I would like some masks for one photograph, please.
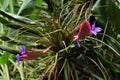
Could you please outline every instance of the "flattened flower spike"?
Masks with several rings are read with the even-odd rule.
[[[78,34],[74,36],[74,42],[75,40],[78,46],[79,48],[80,46],[79,39],[83,39],[87,36],[88,36],[92,35],[91,28],[89,21],[85,20],[80,24],[80,26]]]
[[[20,51],[21,55],[19,54],[16,55],[16,59],[17,59],[19,66],[20,64],[20,59],[31,60],[37,59],[38,57],[44,53],[45,53],[53,46],[50,46],[47,48],[43,50],[34,50],[36,51],[32,50],[27,50],[26,51],[25,46],[24,46],[20,48]]]

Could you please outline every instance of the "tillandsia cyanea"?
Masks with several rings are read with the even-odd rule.
[[[17,53],[16,58],[18,62],[19,65],[20,63],[20,59],[31,60],[37,59],[38,57],[44,53],[46,53],[51,47],[51,46],[43,50],[27,50],[26,51],[25,46],[22,46],[20,49],[21,56],[19,53],[18,55]]]
[[[98,27],[95,27],[95,21],[93,25],[92,23],[92,27],[89,22],[90,21],[84,20],[80,25],[79,31],[77,35],[74,36],[74,42],[75,40],[79,48],[80,46],[79,39],[83,39],[87,36],[91,36],[92,34],[96,35],[98,32],[102,31],[102,28]]]
[[[79,39],[83,39],[87,36],[88,36],[92,35],[91,28],[89,21],[85,20],[80,24],[80,26],[78,34],[74,36],[74,39],[77,43],[78,47],[80,47]]]

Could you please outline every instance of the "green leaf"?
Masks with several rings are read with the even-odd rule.
[[[20,53],[19,51],[6,46],[0,45],[0,49],[11,53],[15,55],[17,54],[21,54]]]
[[[29,19],[35,20],[39,19],[40,15],[37,15],[41,13],[40,12],[41,8],[40,8],[42,4],[43,1],[41,0],[37,0],[37,5],[34,9],[31,15],[34,15],[29,17],[31,18]]]
[[[103,57],[97,50],[93,50],[97,57],[99,57],[99,58],[106,67],[107,67],[111,70],[115,72],[120,72],[120,68],[119,70],[114,64]]]
[[[91,37],[91,39],[95,40],[103,44],[113,51],[113,52],[117,54],[117,56],[120,56],[119,52],[118,52],[114,49],[115,48],[111,46],[105,42],[103,42],[103,41],[96,38]]]
[[[66,61],[66,65],[64,67],[64,74],[65,80],[70,80],[70,66],[68,61]]]
[[[119,53],[120,53],[120,43],[118,44],[113,40],[107,39],[109,40],[106,40],[109,45],[113,48]],[[113,52],[113,51],[112,50],[112,52]]]
[[[3,24],[0,23],[0,34],[4,34],[4,31]]]
[[[0,5],[3,4],[4,0],[0,0]]]
[[[71,65],[73,69],[75,76],[75,80],[79,80],[79,77],[78,72],[75,66],[75,64],[71,63]]]
[[[3,5],[0,7],[4,10],[8,7],[9,3],[9,0],[4,0]]]
[[[8,41],[6,42],[13,44],[22,45],[33,46],[37,46],[38,44],[37,43],[25,41],[17,40],[13,38],[4,36],[0,36],[0,39],[4,41]]]
[[[106,0],[97,0],[93,6],[92,11],[93,15],[95,15],[97,21],[99,21],[102,25],[103,23],[103,27],[104,26],[107,20],[107,15],[105,11],[106,5]],[[103,16],[104,16],[104,17],[103,18]]]
[[[65,80],[69,80],[68,77],[68,73],[67,66],[64,67],[64,72]]]
[[[0,80],[5,80],[4,77],[0,76]]]
[[[0,9],[0,14],[3,16],[9,18],[7,19],[11,19],[20,23],[24,23],[25,25],[25,23],[30,25],[37,24],[35,22],[27,18],[13,14],[6,12]]]
[[[40,7],[41,5],[43,1],[44,0],[37,0],[37,3]]]
[[[119,31],[120,27],[119,28],[120,22],[119,24],[120,14],[120,9],[119,4],[115,4],[118,2],[114,0],[97,0],[92,9],[93,16],[94,14],[96,18],[96,19],[100,24],[100,25],[104,27],[106,24],[108,20],[108,25],[109,29],[108,27],[106,34],[109,34],[110,35],[116,39],[117,39],[117,34],[120,33]]]
[[[116,35],[119,33],[120,33],[120,26],[119,28],[120,24],[120,11],[119,4],[115,4],[117,3],[113,0],[107,0],[106,3],[107,7],[106,8],[106,13],[110,22],[112,25],[114,30],[112,31],[115,31]]]
[[[0,64],[7,64],[8,60],[10,57],[10,53],[6,52],[1,56],[0,57]]]
[[[62,2],[63,4],[63,0],[52,0],[55,5],[60,6],[61,4]]]
[[[34,34],[40,36],[40,32],[34,29],[32,29],[28,27],[25,26],[23,27],[24,26],[17,23],[14,23],[7,20],[2,17],[0,17],[0,22],[7,26],[11,28],[17,29],[23,31],[28,32],[32,34]]]
[[[36,5],[37,0],[24,0],[22,5],[19,10],[17,14],[20,15],[27,15],[31,13],[35,7]]]
[[[104,79],[93,73],[92,75],[98,80],[104,80]]]

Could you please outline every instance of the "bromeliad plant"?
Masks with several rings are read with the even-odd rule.
[[[83,80],[90,79],[95,80],[93,79],[102,80],[111,80],[113,76],[113,73],[115,76],[116,74],[115,79],[120,78],[116,75],[120,72],[119,61],[115,61],[120,56],[117,50],[110,45],[107,41],[110,39],[110,43],[114,42],[119,44],[119,42],[108,35],[105,34],[107,24],[104,28],[104,26],[100,27],[95,27],[98,25],[96,20],[94,20],[91,24],[89,18],[91,14],[91,5],[93,5],[90,0],[87,1],[83,0],[73,0],[62,2],[62,0],[59,4],[55,1],[53,0],[53,2],[46,1],[46,3],[50,3],[48,5],[49,12],[45,12],[46,8],[40,11],[40,16],[37,15],[36,22],[34,20],[33,16],[27,16],[30,18],[25,18],[20,16],[8,13],[2,10],[0,10],[0,19],[3,24],[11,28],[15,29],[13,33],[18,33],[13,36],[8,36],[2,35],[0,36],[1,40],[6,41],[10,44],[20,45],[24,45],[24,47],[20,48],[20,51],[0,46],[1,49],[12,53],[15,54],[16,58],[18,61],[19,66],[22,66],[21,62],[29,60],[36,60],[36,63],[39,59],[39,63],[43,63],[47,65],[41,71],[37,70],[36,73],[40,73],[37,75],[40,75],[40,79],[45,80]],[[24,9],[22,13],[19,10],[19,14],[24,15]],[[115,54],[109,54],[110,49],[112,53],[117,53]],[[37,5],[37,9],[34,5],[35,9],[35,10],[39,10]],[[24,64],[25,67],[28,64]],[[32,66],[36,66],[33,63]]]
[[[83,39],[87,36],[89,36],[93,34],[96,36],[97,32],[99,32],[103,30],[99,27],[95,27],[95,21],[94,24],[93,23],[91,28],[89,21],[85,20],[86,21],[82,22],[82,25],[81,23],[80,28],[78,33],[75,37],[74,35],[74,39],[77,43],[78,47],[80,47],[79,39]]]
[[[21,55],[17,54],[16,57],[17,61],[18,59],[18,63],[20,66],[20,59],[30,60],[34,60],[38,58],[38,57],[44,53],[46,53],[50,48],[49,46],[47,49],[43,50],[39,51],[41,50],[37,51],[33,50],[27,50],[26,51],[25,46],[24,46],[20,48],[20,51]]]

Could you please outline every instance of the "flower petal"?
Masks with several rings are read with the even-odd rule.
[[[95,26],[95,21],[93,25],[92,23],[92,34],[94,34],[96,36],[98,32],[102,31],[102,28],[98,27]]]
[[[77,39],[79,38],[77,34],[75,37],[74,35],[74,41],[79,40]]]
[[[97,33],[97,32],[92,30],[92,35],[93,33],[96,37]]]
[[[102,31],[102,28],[98,27],[97,28],[96,26],[95,31],[98,32]]]
[[[80,45],[79,40],[76,40],[77,46],[80,47]]]
[[[95,21],[93,25],[92,23],[92,30],[96,29],[95,28]]]
[[[20,49],[20,51],[22,55],[26,53],[25,46],[22,46]]]
[[[17,53],[16,58],[17,59],[19,66],[20,64],[20,55],[18,54]]]

